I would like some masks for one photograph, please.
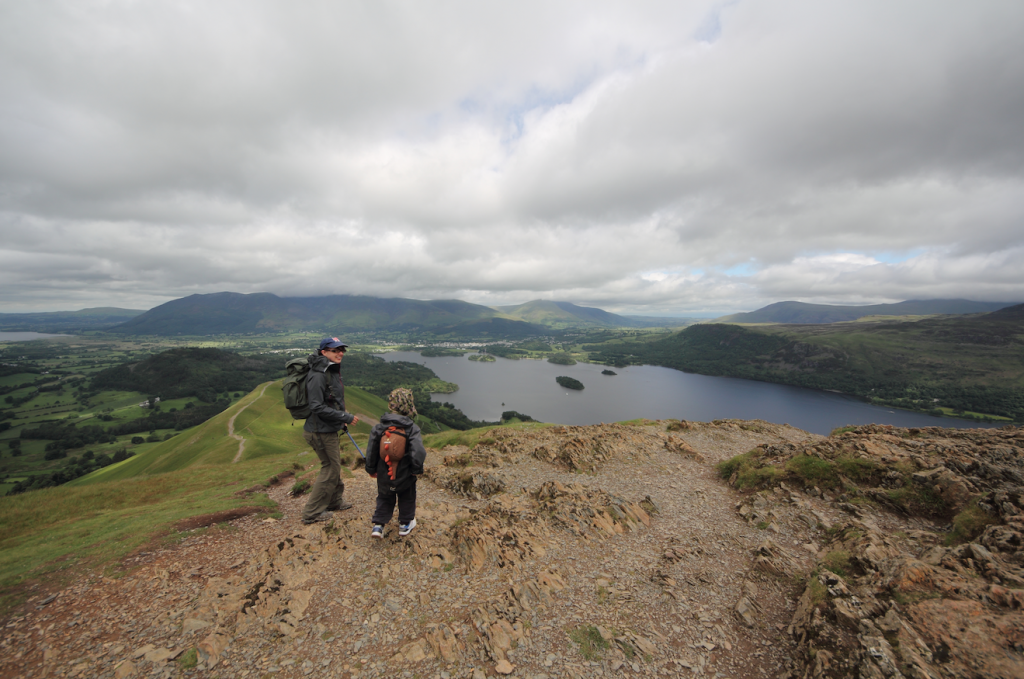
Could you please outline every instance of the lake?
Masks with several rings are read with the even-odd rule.
[[[0,342],[10,342],[27,341],[50,338],[63,337],[69,337],[69,335],[57,334],[49,334],[33,332],[6,332],[0,331]]]
[[[452,403],[473,420],[498,421],[503,411],[514,410],[545,422],[579,425],[621,421],[639,418],[708,421],[719,419],[759,419],[776,423],[786,423],[807,431],[825,435],[836,427],[874,423],[906,427],[938,426],[963,428],[999,426],[875,406],[840,394],[735,378],[698,375],[656,366],[634,366],[613,369],[617,376],[601,375],[607,366],[581,363],[571,366],[554,365],[542,360],[513,360],[498,358],[494,363],[473,362],[464,357],[423,357],[417,352],[393,352],[379,355],[387,361],[408,361],[428,366],[440,379],[458,384],[459,392],[435,395],[434,401]],[[576,391],[560,387],[554,379],[562,374],[583,382],[585,390]]]

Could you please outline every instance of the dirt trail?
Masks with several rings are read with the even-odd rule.
[[[236,412],[228,421],[228,436],[229,436],[239,441],[239,449],[232,461],[234,464],[240,461],[244,452],[245,444],[245,439],[240,435],[234,433],[234,424],[237,417],[260,398],[262,398],[269,383],[263,386],[258,397]]]

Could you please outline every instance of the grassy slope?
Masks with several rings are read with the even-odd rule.
[[[569,303],[540,300],[536,300],[515,306],[496,307],[510,318],[553,328],[563,328],[581,326],[616,327],[628,327],[633,324],[632,320],[595,308],[583,307]]]
[[[0,610],[19,599],[18,584],[46,577],[50,586],[60,586],[73,576],[73,569],[79,566],[96,567],[112,563],[159,535],[167,533],[171,525],[184,518],[244,506],[271,504],[266,496],[235,497],[236,492],[265,480],[286,466],[281,459],[266,459],[256,463],[205,467],[137,479],[122,480],[76,488],[61,486],[0,498],[0,520],[5,528],[0,543]]]
[[[49,574],[66,572],[78,565],[93,567],[110,563],[169,530],[180,519],[245,506],[270,504],[265,495],[235,496],[235,492],[255,485],[296,463],[304,467],[317,465],[302,436],[301,421],[293,421],[284,407],[278,381],[259,387],[221,414],[134,457],[62,486],[0,498],[0,525],[5,526],[0,542],[0,600],[0,609],[17,599],[17,585]],[[386,409],[385,401],[352,386],[346,389],[346,406],[353,412],[376,420]],[[227,436],[227,420],[240,411],[234,430],[246,438],[245,453],[238,464],[231,463],[238,451],[238,441]],[[371,426],[363,421],[353,428],[353,434],[363,450]]]
[[[1024,333],[1020,327],[988,324],[972,328],[959,319],[930,319],[917,322],[860,323],[800,328],[773,326],[762,329],[789,339],[819,346],[841,349],[849,358],[848,368],[879,382],[894,377],[923,384],[957,383],[1008,388],[1024,388],[1024,356],[1022,352]]]
[[[1010,305],[1006,304],[949,299],[945,300],[911,300],[893,304],[854,306],[843,306],[812,304],[790,301],[775,303],[752,312],[734,314],[716,319],[715,323],[755,323],[818,324],[854,321],[868,316],[887,317],[929,316],[955,314],[973,314],[990,312]]]
[[[283,404],[280,382],[265,383],[223,412],[204,423],[123,462],[106,467],[74,481],[67,485],[82,485],[175,471],[198,465],[213,465],[230,464],[238,452],[240,442],[227,436],[229,420],[236,415],[234,432],[247,440],[241,461],[293,454],[309,449],[302,435],[302,421],[293,420]],[[353,386],[346,389],[346,406],[352,412],[375,419],[386,410],[386,402]],[[360,447],[364,448],[371,426],[364,421],[350,428]]]

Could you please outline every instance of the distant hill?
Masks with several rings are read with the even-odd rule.
[[[990,322],[1015,321],[1018,322],[1024,320],[1024,304],[1016,304],[1018,305],[1009,306],[988,314],[983,320]]]
[[[17,332],[63,333],[90,330],[99,330],[112,327],[130,320],[146,312],[137,310],[108,307],[99,307],[72,311],[29,313],[0,313],[0,331]]]
[[[547,334],[552,330],[574,327],[684,327],[694,320],[619,316],[596,308],[584,307],[566,302],[535,301],[520,305],[493,308],[457,300],[420,300],[349,295],[295,298],[284,298],[268,293],[243,294],[223,292],[191,296],[165,303],[111,329],[115,333],[133,335],[185,336],[290,331],[335,333],[366,331],[417,331],[443,338],[518,339]]]
[[[514,319],[553,328],[584,327],[681,327],[690,324],[690,319],[665,318],[617,315],[597,308],[581,306],[567,302],[536,300],[518,305],[492,307],[496,310]]]
[[[645,327],[654,328],[658,327],[671,328],[685,327],[700,322],[701,318],[689,317],[663,317],[651,316],[625,315],[621,317],[627,319],[633,323],[633,327]]]
[[[778,302],[752,312],[734,314],[715,319],[713,323],[773,323],[796,324],[821,324],[852,321],[869,316],[921,316],[986,313],[1009,307],[1013,303],[983,302],[957,299],[949,300],[911,300],[898,303],[858,306],[845,306],[810,304],[792,301]]]
[[[224,292],[202,295],[194,295],[165,303],[111,330],[116,333],[135,335],[198,335],[288,331],[335,332],[381,330],[435,329],[442,333],[451,333],[459,325],[491,320],[500,315],[491,308],[456,300],[439,300],[427,301],[399,298],[379,298],[367,296],[337,295],[320,297],[282,298],[269,293],[244,294]],[[505,330],[521,334],[535,333],[535,329],[514,321]]]

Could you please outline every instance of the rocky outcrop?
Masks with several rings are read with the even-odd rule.
[[[500,493],[479,510],[465,510],[446,503],[422,508],[420,514],[442,529],[432,534],[414,533],[401,542],[405,551],[428,569],[459,565],[471,574],[493,569],[518,571],[545,558],[547,542],[563,534],[586,540],[602,539],[648,527],[657,509],[650,497],[631,501],[575,484],[564,485],[556,481],[517,495]],[[302,625],[307,607],[318,589],[310,583],[313,575],[332,563],[349,562],[354,544],[366,541],[365,528],[351,519],[333,522],[330,526],[314,525],[272,544],[236,578],[211,578],[195,604],[190,617],[216,629],[198,647],[207,666],[214,666],[222,649],[232,637],[267,633],[286,639],[304,632]],[[408,642],[396,651],[395,660],[414,662],[429,657],[455,663],[468,655],[506,664],[511,648],[529,648],[529,622],[537,612],[555,605],[558,592],[566,586],[559,572],[543,568],[538,575],[515,582],[502,594],[470,610],[476,635],[460,639],[450,627],[440,623],[429,626],[421,638]],[[388,565],[378,574],[383,582],[400,574]]]
[[[445,457],[446,466],[494,467],[530,456],[563,469],[580,472],[596,472],[610,459],[644,461],[663,451],[671,455],[701,460],[701,455],[682,439],[669,433],[652,431],[648,428],[634,427],[617,424],[604,424],[591,426],[556,426],[524,431],[512,428],[498,428],[486,433],[479,444],[467,453]]]
[[[790,675],[797,677],[1016,677],[1024,672],[1024,497],[1020,483],[1024,469],[1024,434],[1017,427],[994,430],[900,429],[872,426],[853,429],[809,445],[760,446],[729,468],[732,484],[775,488],[777,492],[758,491],[738,503],[738,513],[749,521],[772,526],[781,510],[777,491],[783,488],[794,504],[801,503],[785,484],[801,485],[808,493],[829,499],[854,517],[829,527],[829,541],[820,549],[788,631],[798,642],[800,653]],[[920,531],[899,536],[888,532],[866,516],[877,511],[952,521],[946,531]]]

